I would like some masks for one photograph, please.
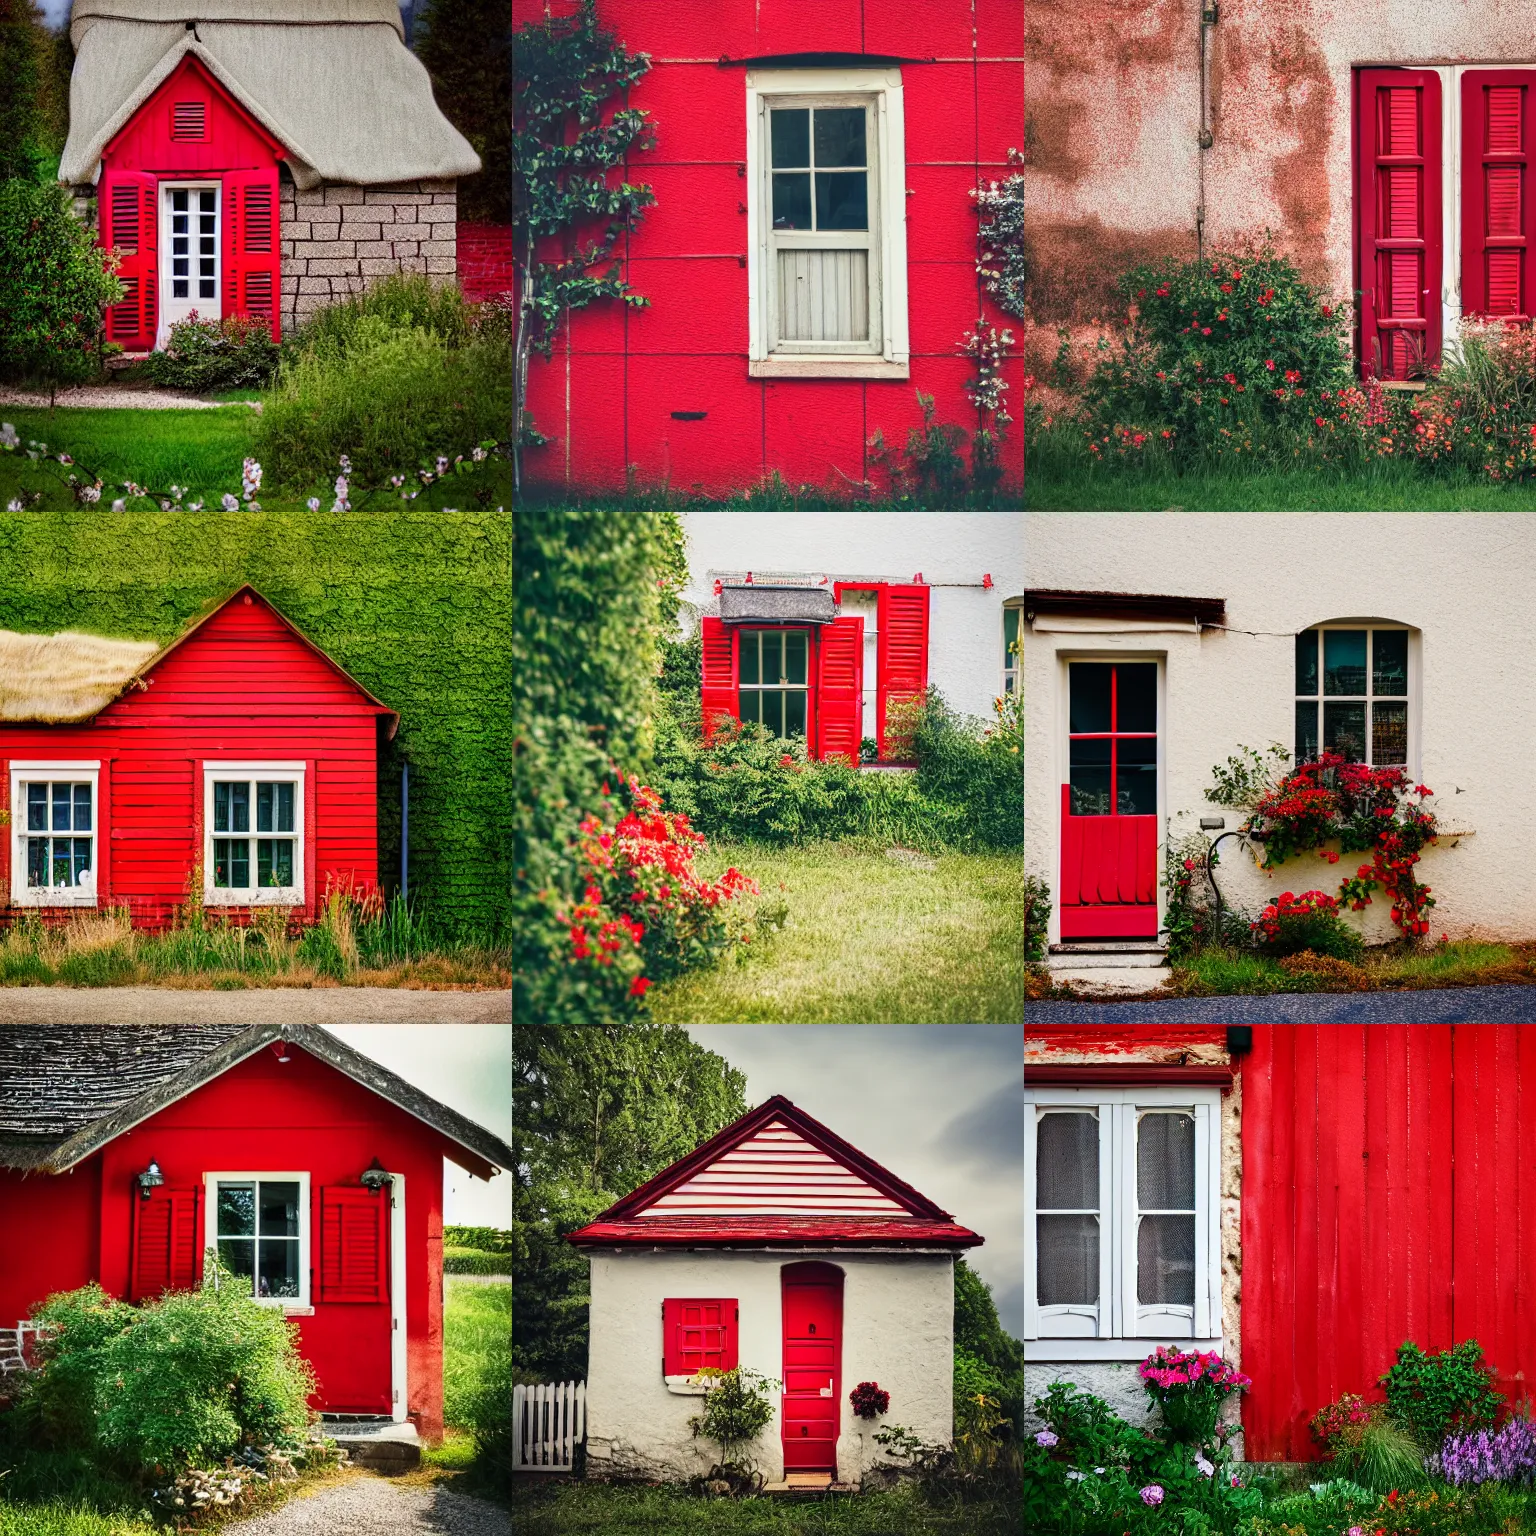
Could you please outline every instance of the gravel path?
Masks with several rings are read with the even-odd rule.
[[[0,1024],[136,1024],[169,1025],[189,1023],[507,1023],[512,1015],[510,991],[440,991],[369,987],[274,988],[233,991],[156,988],[100,988],[0,987]]]
[[[511,1536],[511,1513],[485,1501],[457,1494],[441,1487],[426,1489],[399,1486],[382,1477],[366,1474],[356,1479],[294,1500],[274,1511],[224,1528],[228,1536],[414,1536]]]
[[[59,407],[85,408],[174,409],[217,409],[227,404],[246,404],[260,413],[261,402],[212,402],[179,391],[102,386],[84,386],[58,392],[56,403]],[[49,407],[49,397],[45,394],[13,389],[0,389],[0,406],[17,406],[35,409]]]
[[[1536,1022],[1536,986],[1500,985],[1432,990],[1344,994],[1312,993],[1249,997],[1156,1000],[1140,1002],[1042,1002],[1026,1004],[1026,1023],[1295,1023],[1379,1023]]]

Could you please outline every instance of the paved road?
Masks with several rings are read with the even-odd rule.
[[[399,1486],[380,1476],[366,1475],[294,1500],[261,1516],[224,1527],[226,1536],[511,1536],[511,1513],[485,1501],[453,1493],[440,1486],[429,1489]]]
[[[1141,1002],[1043,1002],[1026,1004],[1025,1023],[1240,1023],[1536,1022],[1536,986],[1501,985],[1437,990],[1351,994],[1308,993],[1253,997],[1152,1000]]]
[[[10,988],[0,988],[0,1024],[69,1024],[300,1023],[337,1024],[368,1023],[507,1023],[512,1015],[510,991],[457,992],[365,987],[281,988],[235,991],[150,988]]]

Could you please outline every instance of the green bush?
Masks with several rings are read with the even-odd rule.
[[[966,848],[1006,850],[1023,846],[1023,782],[1024,768],[1022,706],[1018,694],[998,701],[994,723],[979,727],[952,712],[936,689],[930,689],[913,733],[913,750],[918,763],[917,788],[927,800],[949,807],[958,826],[954,844]]]
[[[487,1252],[480,1249],[444,1244],[444,1272],[450,1274],[473,1275],[505,1275],[509,1271],[511,1263],[510,1251],[498,1253]]]
[[[1495,1373],[1484,1361],[1481,1346],[1473,1338],[1449,1350],[1431,1356],[1410,1340],[1399,1345],[1395,1362],[1379,1380],[1385,1389],[1389,1415],[1407,1430],[1425,1451],[1438,1451],[1447,1434],[1492,1426],[1505,1398],[1494,1386]]]
[[[157,386],[207,393],[244,388],[264,388],[270,381],[281,353],[266,322],[250,316],[233,316],[218,320],[194,316],[171,325],[167,346],[150,354],[146,369]]]
[[[486,1227],[453,1225],[444,1225],[443,1234],[445,1245],[494,1253],[510,1253],[512,1245],[512,1231]]]
[[[1039,963],[1045,960],[1049,923],[1052,907],[1048,883],[1039,876],[1025,876],[1025,963]]]
[[[434,283],[422,274],[391,275],[347,299],[316,311],[284,346],[288,361],[310,352],[341,355],[367,345],[377,324],[389,331],[427,331],[452,350],[468,345],[478,334],[477,314],[454,284]]]

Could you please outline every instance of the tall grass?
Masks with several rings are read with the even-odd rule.
[[[505,1499],[511,1472],[511,1286],[448,1281],[444,1326],[445,1424],[472,1433],[475,1449],[471,1480],[493,1496]]]

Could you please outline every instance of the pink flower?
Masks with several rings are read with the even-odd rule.
[[[1154,1484],[1141,1488],[1140,1497],[1144,1504],[1154,1507],[1162,1503],[1164,1498],[1164,1490],[1161,1486]]]

